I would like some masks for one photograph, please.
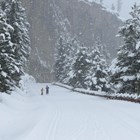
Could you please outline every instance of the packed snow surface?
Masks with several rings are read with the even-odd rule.
[[[49,95],[45,95],[41,96],[40,93],[41,88],[45,88],[46,84],[42,84],[32,83],[33,84],[28,84],[28,88],[26,88],[26,93],[22,92],[18,90],[10,96],[11,95],[2,94],[1,97],[2,101],[0,104],[0,140],[140,140],[140,104],[138,104],[121,101],[108,100],[104,98],[97,97],[85,95],[79,93],[73,92],[67,89],[49,84],[50,90]]]

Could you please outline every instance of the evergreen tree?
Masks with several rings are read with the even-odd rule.
[[[74,60],[76,53],[77,52],[80,45],[79,40],[78,42],[77,37],[72,37],[74,38],[70,37],[66,37],[68,38],[64,40],[67,40],[67,44],[66,59],[64,68],[65,70],[65,76],[63,81],[64,83],[69,85],[71,83],[70,80],[71,79],[73,78],[73,63],[75,63],[75,60]]]
[[[113,3],[112,2],[111,9],[113,12],[115,9],[115,7]]]
[[[55,70],[55,72],[56,80],[63,83],[68,84],[69,84],[69,79],[71,78],[71,74],[70,74],[72,70],[72,68],[73,58],[75,57],[75,53],[78,45],[78,43],[75,37],[73,38],[69,36],[71,35],[64,33],[62,33],[61,37],[59,39],[58,43],[56,47],[57,48],[56,53]]]
[[[56,50],[55,63],[55,76],[57,81],[62,82],[63,81],[64,71],[65,62],[66,56],[66,44],[64,44],[64,41],[62,37],[60,37],[59,40]]]
[[[11,41],[11,37],[10,35],[14,30],[10,25],[6,23],[6,17],[5,13],[1,10],[0,11],[0,91],[3,92],[7,92],[14,88],[15,84],[14,79],[13,81],[11,77],[12,75],[12,74],[16,72],[17,73],[19,73],[19,69],[17,67],[15,58],[14,54],[15,50],[16,49],[14,45]]]
[[[89,66],[89,60],[88,51],[87,47],[79,47],[79,49],[75,55],[74,60],[73,58],[72,69],[70,73],[71,77],[69,81],[69,84],[74,87],[83,88],[87,89],[85,88],[87,88],[86,82],[87,84],[87,80],[86,80],[87,78]]]
[[[132,11],[131,14],[130,12],[131,18],[127,20],[122,28],[120,28],[119,32],[119,36],[123,38],[124,40],[124,45],[120,47],[119,51],[118,51],[116,64],[113,69],[114,72],[113,73],[111,77],[111,80],[114,84],[116,88],[117,86],[117,91],[120,92],[124,93],[125,92],[131,93],[138,92],[139,86],[138,86],[140,82],[139,77],[140,67],[139,62],[140,64],[140,56],[139,43],[138,43],[140,39],[140,6],[138,6],[136,4],[132,7]]]
[[[66,84],[70,83],[69,82],[70,76],[69,73],[70,75],[69,71],[70,72],[72,68],[72,64],[74,55],[74,49],[72,44],[72,40],[73,39],[69,38],[66,43],[66,45],[65,58],[64,65],[63,80],[62,82]]]
[[[108,77],[107,66],[105,58],[104,58],[102,53],[100,51],[102,47],[101,43],[97,41],[95,45],[94,50],[91,51],[90,58],[91,56],[90,61],[91,59],[89,74],[88,78],[90,83],[89,84],[91,90],[94,90],[99,91],[97,90],[104,91],[109,91],[109,87],[110,89],[108,82]]]
[[[108,50],[107,51],[107,47],[104,43],[103,45],[99,37],[97,37],[95,41],[95,48],[98,48],[100,53],[105,60],[108,65],[110,62],[110,54]]]
[[[15,55],[17,63],[17,67],[19,68],[20,72],[21,73],[13,73],[12,79],[13,78],[18,83],[19,80],[24,70],[23,69],[27,61],[28,55],[29,57],[30,47],[29,29],[29,23],[27,22],[27,18],[25,13],[25,9],[22,6],[20,0],[5,0],[2,5],[3,10],[6,12],[7,18],[7,23],[11,25],[14,29],[14,32],[11,33],[11,41],[14,45],[16,49],[14,53],[16,53],[13,55]]]
[[[100,0],[100,4],[103,5],[103,0]]]
[[[119,13],[121,11],[122,5],[122,0],[117,0],[117,12]]]
[[[2,9],[0,12],[0,49],[0,91],[5,92],[7,92],[13,89],[18,83],[20,79],[20,77],[23,72],[23,68],[25,65],[26,60],[29,55],[30,46],[29,31],[28,29],[29,25],[26,19],[25,11],[23,7],[21,6],[21,2],[18,0],[5,0],[0,3],[0,8]]]

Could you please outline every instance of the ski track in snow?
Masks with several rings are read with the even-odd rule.
[[[83,95],[78,93],[74,93],[69,90],[49,84],[50,88],[50,94],[41,96],[40,91],[42,87],[45,88],[46,84],[38,84],[34,83],[29,85],[28,89],[26,94],[3,95],[3,103],[0,104],[0,140],[133,140],[139,140],[140,134],[140,127],[138,123],[140,122],[140,105],[138,104],[121,101],[113,101],[102,98],[91,96]]]
[[[51,122],[48,130],[46,134],[46,139],[44,140],[55,140],[55,138],[57,127],[60,117],[60,112],[57,110],[55,113],[53,118]]]

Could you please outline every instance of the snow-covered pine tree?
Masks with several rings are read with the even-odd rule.
[[[7,18],[7,23],[11,25],[14,29],[14,32],[12,32],[11,37],[11,41],[14,45],[16,49],[14,53],[15,57],[17,61],[17,66],[19,69],[20,73],[14,73],[13,75],[13,79],[18,82],[16,83],[18,84],[19,79],[23,72],[23,68],[24,68],[28,57],[30,52],[30,46],[29,29],[29,23],[27,21],[26,12],[25,14],[25,9],[22,7],[21,2],[20,0],[5,0],[2,5],[3,10],[6,12]]]
[[[103,0],[100,0],[100,4],[103,5]]]
[[[70,38],[68,38],[64,41],[66,41],[65,45],[66,43],[65,59],[64,66],[63,78],[62,83],[67,84],[69,84],[70,74],[71,69],[72,71],[72,64],[74,55],[74,51],[75,49],[73,45],[73,39],[69,37]]]
[[[91,51],[90,56],[90,68],[88,78],[90,83],[89,84],[91,90],[102,91],[107,91],[105,92],[109,91],[110,85],[109,87],[108,80],[108,73],[107,64],[105,58],[104,58],[102,53],[100,51],[102,47],[101,43],[98,41],[96,41],[94,48],[95,49]]]
[[[121,12],[122,4],[122,0],[117,0],[117,12],[120,13]]]
[[[113,12],[115,9],[115,7],[113,3],[112,2],[111,9]]]
[[[88,64],[90,64],[89,61],[88,51],[87,47],[82,47],[84,46],[80,47],[79,47],[78,51],[76,53],[74,58],[73,59],[72,65],[72,69],[70,73],[71,79],[70,77],[69,84],[74,87],[83,88],[87,89],[87,80],[88,70],[90,65]]]
[[[56,50],[55,61],[55,77],[57,81],[62,82],[65,74],[64,71],[65,62],[66,56],[66,45],[64,40],[62,36],[59,38],[59,39]]]
[[[58,42],[56,46],[56,52],[55,59],[56,57],[55,66],[55,72],[56,80],[60,82],[65,84],[69,84],[69,80],[71,77],[71,73],[72,69],[73,59],[75,57],[76,49],[77,51],[78,42],[76,38],[77,37],[73,37],[73,38],[68,34],[70,33],[66,33],[62,32]]]
[[[73,63],[75,63],[74,59],[75,57],[75,55],[80,45],[80,41],[79,43],[77,36],[71,37],[72,36],[68,36],[65,38],[66,44],[66,48],[67,46],[66,52],[66,56],[64,70],[65,75],[64,76],[63,83],[68,84],[69,86],[70,82],[70,79],[74,78],[73,77],[73,70],[72,66],[73,68]]]
[[[124,45],[120,47],[119,51],[118,52],[115,66],[112,69],[113,73],[111,77],[111,81],[117,89],[117,92],[126,93],[124,92],[130,93],[134,93],[138,92],[140,80],[139,74],[140,72],[140,52],[139,43],[138,43],[140,39],[140,6],[138,6],[135,4],[132,8],[132,12],[130,13],[131,17],[130,19],[126,20],[123,27],[120,28],[119,32],[119,36],[123,38],[124,40]]]
[[[97,46],[100,52],[100,53],[105,60],[108,65],[110,62],[110,54],[108,50],[107,51],[107,47],[106,44],[102,44],[102,43],[99,37],[97,37],[95,41],[95,46]]]
[[[14,44],[11,42],[11,38],[10,34],[15,30],[10,25],[6,23],[6,15],[1,9],[0,12],[0,91],[3,92],[7,92],[14,88],[15,84],[14,80],[12,80],[12,74],[16,72],[17,73],[19,72],[16,64],[15,55],[14,57],[15,48]]]

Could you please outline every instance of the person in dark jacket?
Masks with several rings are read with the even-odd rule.
[[[49,87],[50,86],[46,85],[46,94],[49,94]]]

